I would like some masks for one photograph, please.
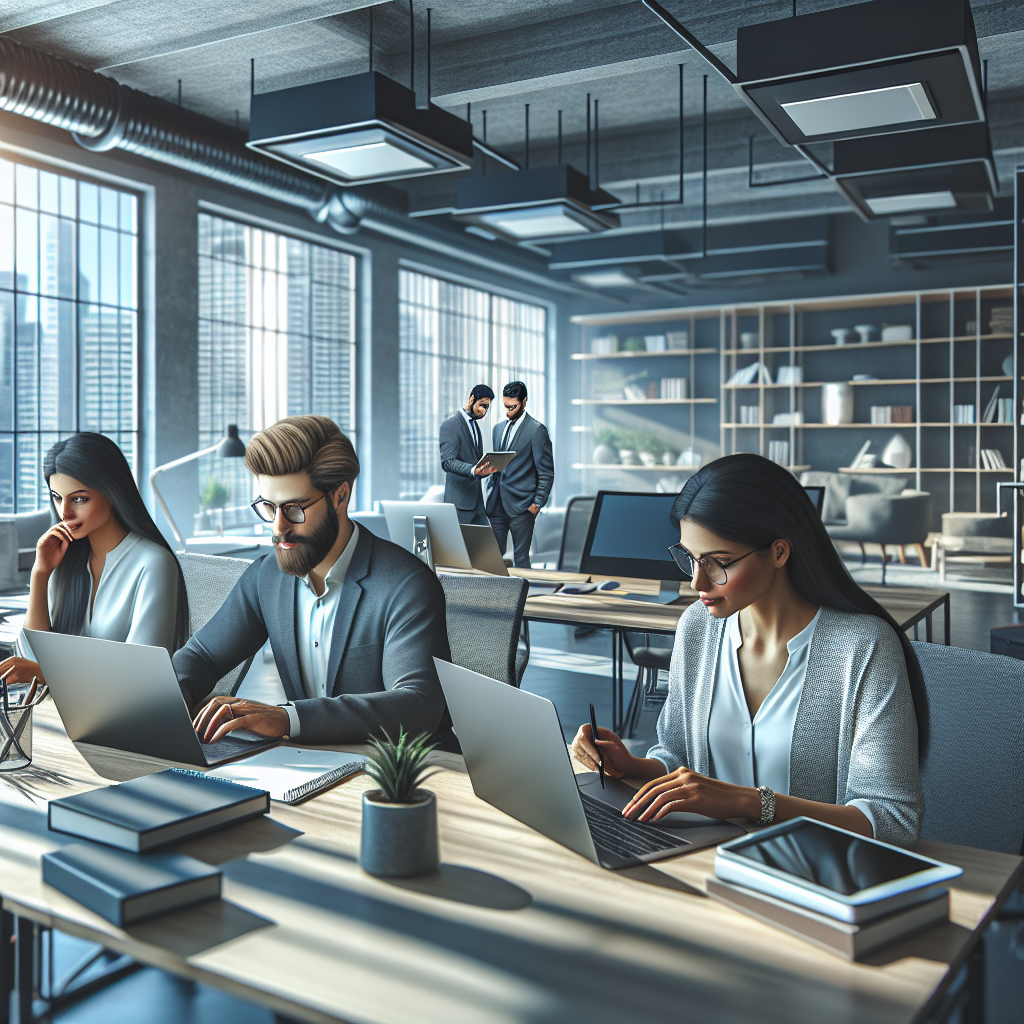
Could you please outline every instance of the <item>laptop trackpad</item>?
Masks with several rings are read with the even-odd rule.
[[[604,790],[600,784],[599,774],[595,772],[576,774],[576,780],[581,791],[618,811],[622,810],[638,791],[622,780],[606,777]],[[644,822],[656,827],[683,828],[713,824],[729,825],[727,822],[692,812],[672,812],[655,822]]]

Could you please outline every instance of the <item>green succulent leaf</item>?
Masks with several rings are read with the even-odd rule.
[[[373,749],[366,762],[364,770],[380,789],[387,803],[407,804],[413,802],[413,794],[427,771],[426,758],[438,745],[429,743],[429,734],[425,732],[411,739],[404,727],[400,727],[398,740],[394,741],[385,735],[383,739],[372,737],[370,741]]]

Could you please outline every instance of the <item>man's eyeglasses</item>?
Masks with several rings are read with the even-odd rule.
[[[260,497],[251,503],[251,507],[258,517],[265,522],[273,523],[279,509],[286,520],[294,524],[302,524],[306,518],[306,510],[326,497],[326,492],[319,497],[304,505],[302,501],[296,501],[286,502],[278,505],[264,498]]]
[[[725,563],[712,556],[706,555],[696,559],[679,543],[669,546],[668,550],[677,566],[688,580],[692,580],[696,574],[698,565],[704,570],[705,574],[711,583],[717,585],[726,585],[728,578],[727,569],[736,563],[756,551],[763,551],[769,549],[770,543],[754,549]]]

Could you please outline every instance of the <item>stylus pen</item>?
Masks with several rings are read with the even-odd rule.
[[[592,738],[596,747],[596,742],[598,738],[598,730],[594,705],[591,703],[589,706],[592,731]],[[603,790],[605,787],[605,783],[603,761],[603,757],[600,757],[600,751],[598,750],[599,758],[598,767],[600,783]]]

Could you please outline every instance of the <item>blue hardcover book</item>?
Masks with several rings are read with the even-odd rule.
[[[43,881],[114,924],[123,927],[160,914],[219,897],[221,889],[221,872],[186,855],[174,853],[134,854],[85,843],[70,845],[42,856]]]
[[[48,808],[48,828],[138,853],[183,840],[269,812],[268,792],[187,770],[171,769],[122,783],[50,801]]]

